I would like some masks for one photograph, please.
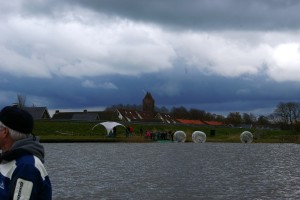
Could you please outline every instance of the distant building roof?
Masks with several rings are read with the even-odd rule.
[[[167,123],[174,123],[172,124],[177,123],[179,122],[169,114],[167,113],[157,113],[155,117],[156,118],[160,119],[162,122]]]
[[[116,111],[118,114],[118,118],[121,120],[130,122],[131,121],[141,120],[145,118],[146,117],[147,119],[147,117],[146,113],[144,113],[141,111],[126,109],[116,109]]]
[[[143,111],[126,109],[116,109],[117,115],[118,115],[118,119],[121,120],[129,122],[137,121],[146,122],[156,122],[173,123],[177,123],[177,122],[170,114],[160,113],[156,113],[156,115],[154,117],[152,113],[151,113]]]
[[[81,113],[74,113],[72,117],[72,120],[76,120],[89,121],[95,121],[99,120],[99,116],[98,113],[93,113],[83,112]]]
[[[208,125],[216,126],[220,126],[224,125],[224,122],[214,121],[203,121]]]
[[[56,111],[56,112],[52,117],[52,119],[57,120],[71,120],[74,114],[78,112],[62,112]]]
[[[46,107],[24,107],[21,109],[25,110],[31,114],[34,120],[43,119],[50,119],[50,116],[48,111]]]
[[[201,125],[205,125],[205,123],[204,122],[200,120],[196,120],[184,119],[178,119],[176,120],[183,124],[188,124]]]
[[[106,120],[110,120],[110,121],[114,120],[114,112],[112,111],[89,111],[85,110],[82,112],[60,112],[57,110],[53,116],[52,119],[55,120],[70,120],[87,121],[91,121]]]
[[[219,126],[225,125],[224,124],[223,122],[215,121],[206,121],[198,120],[182,119],[177,119],[180,123],[187,124],[203,125]]]

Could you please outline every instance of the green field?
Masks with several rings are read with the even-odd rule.
[[[170,125],[146,123],[142,124],[123,124],[126,126],[132,126],[135,130],[133,135],[129,137],[125,137],[125,128],[120,126],[117,127],[117,134],[115,138],[107,137],[106,129],[102,126],[97,126],[93,131],[92,129],[98,122],[89,122],[67,121],[52,121],[50,120],[46,121],[36,121],[33,133],[41,138],[41,142],[154,142],[140,135],[140,127],[144,131],[149,130],[153,132],[164,131],[170,131],[174,132],[180,130],[185,132],[187,136],[186,142],[192,142],[192,138],[191,136],[194,131],[201,131],[207,134],[206,142],[240,142],[240,135],[245,129],[238,128],[220,127],[185,125]],[[261,130],[247,129],[249,131],[254,135],[254,143],[300,143],[300,134],[294,131],[270,130]],[[214,130],[215,135],[211,134]]]

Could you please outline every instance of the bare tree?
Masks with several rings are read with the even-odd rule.
[[[25,107],[26,97],[27,96],[23,95],[18,94],[17,97],[17,102],[18,100],[17,104],[19,108],[24,108]]]
[[[230,112],[227,117],[226,120],[228,124],[233,124],[235,126],[242,124],[242,117],[240,113],[238,112]]]
[[[189,113],[187,109],[185,107],[181,106],[182,107],[174,107],[172,108],[171,113],[174,117],[178,118],[189,119]]]
[[[257,125],[264,126],[269,124],[269,121],[267,117],[263,115],[260,115],[257,120]]]
[[[293,129],[295,124],[297,124],[300,117],[300,103],[291,102],[285,103],[282,102],[278,104],[274,112],[275,116],[279,117],[281,125],[284,127],[290,127],[290,129]]]
[[[247,124],[252,124],[256,122],[256,117],[251,113],[247,114],[249,113],[243,113],[242,118],[244,123]]]

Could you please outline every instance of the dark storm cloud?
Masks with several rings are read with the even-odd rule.
[[[146,0],[66,0],[62,1],[48,2],[46,6],[42,4],[32,6],[37,10],[49,10],[49,8],[54,8],[59,9],[76,5],[88,8],[100,13],[130,19],[136,21],[146,22],[170,26],[172,27],[192,29],[205,29],[218,30],[223,29],[246,30],[271,30],[294,29],[298,29],[299,25],[298,21],[299,17],[300,3],[298,0],[253,0],[249,1],[243,0],[191,0],[186,1],[178,0],[164,0],[166,1],[154,0],[150,1]]]
[[[81,110],[92,107],[104,107],[120,104],[133,104],[140,105],[144,96],[146,91],[150,91],[156,102],[156,106],[165,106],[171,109],[174,107],[184,106],[187,108],[195,108],[218,114],[222,114],[226,115],[230,112],[244,112],[258,114],[271,114],[276,106],[279,102],[294,101],[299,101],[300,94],[296,92],[300,86],[300,83],[279,83],[267,80],[263,75],[254,77],[243,77],[229,78],[211,75],[211,76],[204,75],[198,72],[184,73],[184,69],[173,71],[173,77],[167,77],[172,73],[157,73],[138,77],[124,76],[119,75],[94,77],[89,79],[93,83],[98,84],[107,81],[111,81],[118,88],[113,90],[102,88],[85,88],[82,84],[85,79],[55,77],[51,79],[34,78],[18,78],[5,74],[6,81],[2,81],[0,90],[13,91],[16,93],[5,94],[9,99],[11,103],[16,102],[17,94],[24,94],[27,98],[27,105],[46,106],[50,109],[56,109],[71,108]],[[169,93],[170,88],[163,88],[168,81],[172,82],[171,86],[177,88],[179,92]]]

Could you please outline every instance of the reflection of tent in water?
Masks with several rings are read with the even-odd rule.
[[[105,127],[107,131],[107,135],[109,136],[113,129],[117,126],[123,126],[125,129],[125,126],[119,123],[115,122],[101,122],[103,123],[99,123],[95,125],[92,129],[92,130],[99,125],[101,125]]]

